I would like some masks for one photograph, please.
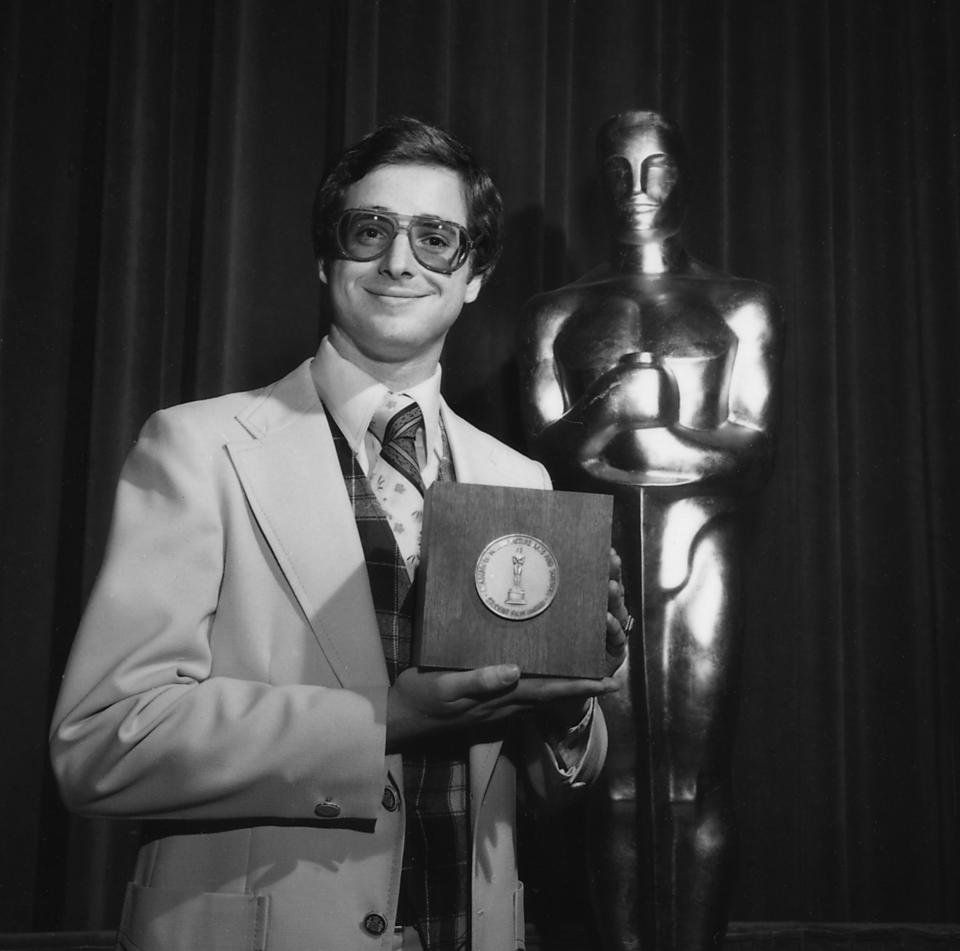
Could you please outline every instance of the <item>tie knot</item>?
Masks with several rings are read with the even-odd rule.
[[[374,414],[370,428],[383,445],[403,445],[412,447],[418,431],[423,425],[423,415],[418,403],[408,395],[389,393]]]
[[[380,457],[404,477],[422,496],[425,492],[417,454],[416,437],[418,432],[423,426],[423,415],[418,403],[405,394],[389,394],[371,421],[371,429],[381,442]]]

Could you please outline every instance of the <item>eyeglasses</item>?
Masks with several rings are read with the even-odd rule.
[[[405,230],[414,257],[424,268],[442,274],[452,274],[466,262],[473,244],[465,227],[457,223],[430,216],[420,215],[410,216],[366,209],[347,209],[341,214],[336,227],[336,238],[339,249],[346,259],[361,262],[371,261],[384,255],[399,232]]]

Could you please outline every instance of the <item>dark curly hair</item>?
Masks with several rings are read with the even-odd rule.
[[[378,167],[397,164],[417,164],[450,169],[458,174],[463,184],[467,206],[467,228],[473,243],[471,263],[472,273],[489,277],[501,252],[503,224],[502,199],[486,170],[477,164],[471,152],[446,132],[413,117],[399,116],[389,120],[342,152],[325,175],[317,189],[313,205],[312,232],[314,252],[317,260],[330,260],[339,256],[334,233],[337,220],[343,208],[344,196],[348,187]]]

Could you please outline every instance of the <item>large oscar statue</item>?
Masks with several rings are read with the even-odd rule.
[[[612,248],[608,261],[569,285],[531,299],[520,332],[526,419],[534,450],[548,465],[559,487],[612,492],[615,498],[615,544],[624,559],[624,583],[636,623],[630,635],[628,660],[618,673],[624,686],[604,707],[612,735],[605,785],[590,809],[589,856],[597,924],[606,951],[690,951],[717,947],[726,929],[728,892],[736,864],[735,824],[731,800],[730,765],[737,705],[742,603],[740,517],[744,495],[764,480],[771,462],[781,328],[776,304],[766,286],[709,269],[686,254],[679,235],[685,208],[685,151],[678,129],[656,113],[635,111],[611,117],[598,134],[598,151],[611,225]]]

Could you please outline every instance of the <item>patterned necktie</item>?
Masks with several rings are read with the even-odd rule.
[[[370,429],[381,442],[380,454],[370,470],[370,484],[387,517],[411,580],[419,560],[424,487],[416,452],[416,436],[423,426],[423,416],[419,405],[407,395],[389,393],[371,421]]]

